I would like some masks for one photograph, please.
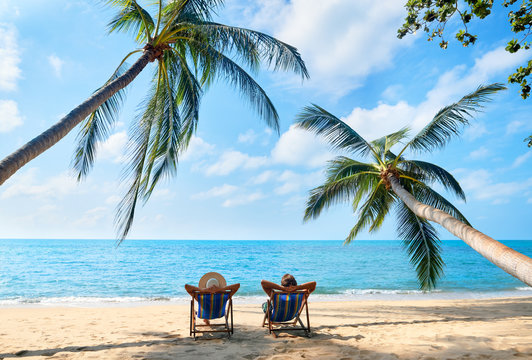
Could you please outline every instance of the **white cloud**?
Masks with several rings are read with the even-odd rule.
[[[517,133],[526,128],[526,123],[523,121],[516,120],[511,122],[506,126],[506,134],[508,135],[512,134]]]
[[[315,0],[293,0],[288,2],[281,0],[266,1],[246,2],[243,14],[249,13],[246,23],[253,27],[272,32],[279,39],[297,47],[306,63],[312,77],[305,85],[329,94],[340,96],[359,86],[364,78],[371,73],[393,66],[393,59],[398,50],[407,46],[414,40],[414,36],[401,40],[397,39],[396,33],[404,18],[404,4],[395,0],[385,0],[376,2],[371,0],[331,0],[327,1]],[[300,79],[296,82],[300,87]]]
[[[104,207],[97,207],[92,209],[88,210],[83,214],[81,218],[75,221],[75,225],[85,227],[93,227],[99,224],[100,221],[108,216],[108,209]]]
[[[19,67],[20,60],[20,54],[17,43],[17,35],[15,27],[11,25],[0,24],[0,90],[9,91],[15,90],[17,86],[17,81],[21,76],[21,71]]]
[[[285,170],[278,179],[278,181],[284,183],[276,188],[274,189],[275,193],[279,195],[283,195],[299,191],[303,189],[307,189],[315,186],[323,179],[323,175],[322,170],[307,174],[301,174],[295,173],[289,170]]]
[[[197,160],[201,158],[206,155],[213,153],[215,146],[206,142],[201,138],[196,136],[192,136],[190,140],[189,145],[187,149],[180,157],[180,161],[186,161]]]
[[[490,153],[489,149],[484,146],[481,146],[481,147],[471,152],[468,156],[471,159],[476,160],[484,158],[491,154]]]
[[[165,200],[167,200],[171,199],[175,197],[175,193],[170,190],[171,189],[165,188],[156,188],[153,192],[151,197],[153,198],[157,198]]]
[[[264,156],[253,157],[238,151],[230,150],[223,153],[215,164],[208,166],[205,172],[208,175],[227,175],[232,172],[239,168],[248,169],[256,169],[268,163],[268,158]]]
[[[227,207],[232,207],[236,206],[245,205],[262,199],[266,197],[265,196],[264,194],[260,192],[256,192],[250,194],[244,195],[240,195],[233,198],[227,199],[222,205],[222,206]]]
[[[53,54],[47,57],[48,61],[54,72],[56,76],[56,77],[60,78],[62,74],[62,69],[65,62],[56,55],[54,54]]]
[[[103,159],[109,159],[115,162],[124,162],[125,160],[124,152],[128,139],[126,131],[122,131],[114,134],[110,136],[105,142],[99,144],[98,148],[98,152],[99,156]]]
[[[506,203],[514,196],[520,196],[525,192],[532,189],[532,177],[523,181],[503,182],[494,182],[494,174],[484,169],[469,171],[465,170],[459,171],[466,174],[458,180],[466,194],[472,194],[472,197],[478,200],[482,200],[489,201],[494,204]]]
[[[278,176],[278,172],[270,170],[266,170],[257,176],[252,178],[251,179],[251,183],[256,184],[256,185],[263,184],[274,178]]]
[[[399,84],[394,84],[396,85],[391,85],[389,86],[383,91],[382,96],[385,100],[392,101],[396,101],[400,99],[401,95],[404,91],[404,89],[403,85]]]
[[[114,195],[110,195],[112,196],[107,197],[105,201],[106,204],[112,205],[116,205],[120,202],[122,198],[120,196]]]
[[[15,101],[11,100],[0,100],[0,133],[4,133],[9,132],[15,128],[23,124],[23,120],[20,114],[19,115],[18,105]]]
[[[246,132],[238,135],[238,142],[241,143],[249,144],[253,144],[258,136],[252,129],[250,129]]]
[[[512,168],[516,168],[523,164],[526,161],[532,156],[532,151],[529,151],[524,154],[520,156],[517,157],[514,161],[512,165]]]
[[[472,124],[464,131],[464,138],[465,138],[470,141],[476,140],[484,135],[489,133],[487,129],[483,123],[479,122],[476,122]]]
[[[4,199],[20,196],[26,196],[40,199],[47,198],[59,198],[71,194],[79,192],[78,184],[75,179],[66,172],[59,175],[44,179],[38,175],[38,170],[35,168],[31,168],[25,172],[19,173],[8,180],[4,186],[4,191],[2,192],[0,197]]]
[[[192,200],[193,199],[207,199],[217,197],[223,197],[235,192],[239,188],[236,186],[231,185],[227,184],[223,184],[225,185],[214,187],[207,191],[191,195]]]
[[[401,128],[410,124],[416,115],[416,109],[402,100],[395,105],[381,104],[372,109],[366,109],[358,107],[354,109],[347,117],[343,119],[346,123],[354,129],[363,137],[368,140],[373,140],[398,130]]]
[[[294,127],[296,126],[292,125],[287,132],[283,133],[271,153],[271,158],[274,163],[312,167],[320,167],[324,165],[327,160],[331,159],[333,155],[325,144],[321,139],[316,137],[308,131]]]

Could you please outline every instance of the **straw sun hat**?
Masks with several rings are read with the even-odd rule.
[[[226,281],[224,277],[220,274],[216,272],[209,272],[202,276],[200,280],[199,279],[199,283],[198,287],[201,288],[208,288],[212,286],[216,286],[217,287],[222,288],[226,286]]]

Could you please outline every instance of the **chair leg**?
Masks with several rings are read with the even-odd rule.
[[[233,310],[232,299],[230,299],[231,311],[231,334],[234,334],[234,327],[233,314]]]
[[[194,300],[192,300],[191,303],[190,320],[190,334],[188,335],[192,336],[193,328],[193,324],[194,308]]]
[[[310,339],[311,335],[310,322],[309,318],[308,303],[305,303],[306,316],[307,320],[307,328],[306,333],[307,331],[307,335]]]

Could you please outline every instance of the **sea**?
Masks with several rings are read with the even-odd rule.
[[[489,262],[461,241],[442,241],[442,252],[445,263],[445,275],[440,280],[436,289],[429,292],[420,291],[415,272],[400,241],[371,241],[357,240],[345,246],[342,241],[303,241],[153,240],[126,240],[119,246],[112,240],[2,239],[0,243],[0,307],[32,307],[65,306],[82,307],[184,304],[191,299],[184,289],[185,284],[196,285],[203,274],[213,271],[221,273],[229,284],[240,282],[241,286],[234,300],[246,303],[259,303],[267,299],[260,286],[261,278],[278,283],[285,273],[293,274],[299,283],[317,281],[317,288],[312,297],[318,301],[361,300],[455,299],[532,296],[532,288],[507,274]],[[532,258],[532,241],[502,241],[506,245]]]

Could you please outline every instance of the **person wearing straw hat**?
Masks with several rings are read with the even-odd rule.
[[[191,285],[186,284],[185,287],[186,291],[194,297],[194,292],[200,291],[213,293],[225,290],[230,290],[229,297],[236,293],[240,286],[240,284],[235,284],[227,286],[225,278],[220,274],[216,272],[208,272],[199,279],[198,287]],[[210,321],[207,319],[202,319],[206,325],[210,325]]]

